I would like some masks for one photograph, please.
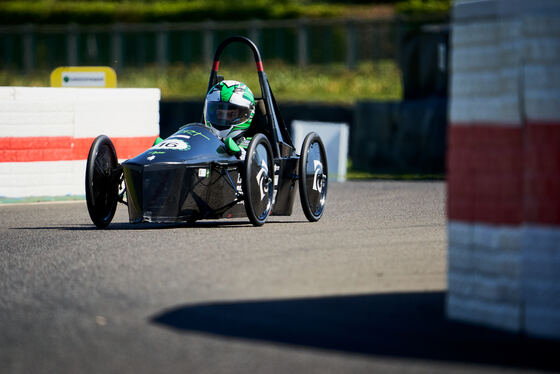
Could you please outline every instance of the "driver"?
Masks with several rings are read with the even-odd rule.
[[[243,135],[249,128],[255,113],[255,102],[253,92],[243,83],[232,80],[225,80],[218,83],[211,88],[206,97],[203,116],[205,125],[211,127],[224,142],[228,153],[235,155],[238,157],[243,157],[250,139],[243,138]]]

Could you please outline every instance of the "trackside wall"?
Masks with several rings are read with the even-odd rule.
[[[447,315],[453,318],[535,335],[560,338],[560,2],[553,0],[489,0],[485,1],[456,1],[453,8],[450,105],[447,160],[448,176],[448,284]]]
[[[134,156],[149,147],[159,133],[159,107],[160,93],[159,89],[112,89],[0,87],[0,197],[16,197],[84,195],[85,166],[90,146],[96,136],[103,134],[110,136],[115,145],[119,159],[126,159]]]

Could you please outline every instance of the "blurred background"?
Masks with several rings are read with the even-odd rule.
[[[321,0],[241,0],[237,1],[213,0],[114,1],[0,0],[0,86],[49,86],[49,73],[58,66],[111,66],[117,71],[118,87],[156,87],[161,89],[160,118],[160,134],[165,137],[185,123],[199,121],[215,47],[230,35],[246,35],[260,48],[268,78],[287,125],[296,120],[343,122],[350,124],[349,178],[378,176],[442,178],[444,171],[447,106],[447,71],[450,0]],[[258,80],[251,57],[245,47],[234,45],[225,52],[219,72],[227,78],[244,81],[258,93]]]

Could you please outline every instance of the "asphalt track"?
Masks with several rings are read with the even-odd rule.
[[[418,372],[423,373],[475,372],[480,373],[552,371],[560,370],[559,344],[449,321],[444,316],[446,269],[445,183],[441,182],[349,182],[329,185],[328,205],[322,221],[309,224],[297,204],[291,217],[273,217],[262,227],[256,229],[243,220],[202,221],[191,225],[128,224],[126,208],[121,205],[109,230],[96,230],[90,222],[84,202],[0,205],[0,372],[5,373],[326,373]]]

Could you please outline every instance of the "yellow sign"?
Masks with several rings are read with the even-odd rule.
[[[59,67],[52,71],[51,76],[50,74],[51,87],[88,87],[111,88],[116,88],[116,72],[110,67],[100,66],[102,67]]]

